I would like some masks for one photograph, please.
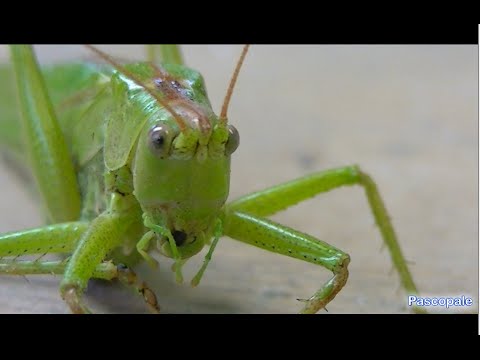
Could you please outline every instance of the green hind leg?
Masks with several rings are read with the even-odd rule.
[[[74,168],[67,145],[57,120],[48,94],[46,90],[45,83],[35,57],[32,47],[27,45],[11,45],[11,53],[22,120],[23,146],[29,160],[31,169],[50,222],[55,223],[77,220],[80,213],[80,195]]]
[[[250,194],[230,203],[226,210],[226,223],[225,234],[235,239],[278,253],[321,265],[332,271],[334,275],[332,279],[311,297],[306,303],[302,312],[313,313],[325,307],[341,289],[346,283],[347,275],[348,255],[333,247],[308,235],[270,221],[263,218],[316,195],[343,186],[361,185],[364,189],[372,212],[383,239],[389,250],[392,261],[400,277],[402,285],[409,295],[414,295],[418,292],[399,245],[396,235],[381,197],[373,180],[356,166],[349,166],[341,168],[319,172],[261,191]],[[426,312],[421,308],[413,308],[417,312]]]

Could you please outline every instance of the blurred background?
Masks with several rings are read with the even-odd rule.
[[[320,170],[357,163],[375,179],[383,196],[420,292],[426,295],[466,295],[474,298],[474,306],[467,312],[478,312],[478,47],[474,45],[434,45],[272,46],[251,46],[230,105],[229,119],[240,131],[241,144],[232,161],[231,198]],[[175,284],[170,259],[160,258],[161,268],[155,272],[142,265],[138,270],[155,291],[164,313],[295,313],[302,307],[296,298],[307,298],[332,276],[325,268],[264,251],[225,237],[220,242],[200,286],[194,290],[187,284],[202,262],[203,255],[196,256],[185,267],[186,284]],[[322,239],[350,254],[350,277],[345,287],[328,306],[329,313],[407,313],[407,298],[376,228],[362,189],[355,187],[339,189],[307,201],[273,217],[277,221]],[[0,276],[0,313],[63,313],[69,311],[57,292],[60,277],[44,276],[12,277]],[[228,83],[242,46],[184,46],[184,55],[188,65],[204,74],[213,108],[219,112]],[[0,161],[0,233],[40,225],[42,221],[37,205],[12,172]],[[143,302],[128,290],[116,285],[91,282],[87,294],[88,304],[97,312],[146,312]],[[36,46],[41,63],[50,63],[94,58],[83,47],[74,45]],[[120,59],[143,59],[143,46],[99,46]],[[0,61],[8,62],[8,49],[1,45]]]

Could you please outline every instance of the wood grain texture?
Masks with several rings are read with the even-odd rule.
[[[230,119],[240,132],[241,144],[233,158],[231,198],[315,171],[354,163],[358,164],[376,180],[388,208],[407,258],[414,263],[411,268],[421,293],[433,295],[460,294],[473,296],[475,303],[470,312],[478,311],[477,148],[478,144],[477,99],[477,47],[473,46],[252,46],[245,63],[231,102]],[[330,273],[323,268],[254,248],[224,237],[220,242],[199,288],[175,284],[170,260],[161,258],[160,270],[153,271],[142,265],[138,270],[156,292],[164,313],[295,313],[301,306],[295,299],[308,297],[330,277]],[[388,253],[380,250],[382,242],[360,188],[346,188],[319,196],[272,218],[318,237],[349,253],[352,257],[349,282],[328,308],[329,313],[408,313],[405,293],[400,289],[397,275],[392,273]],[[59,277],[29,276],[27,281],[20,277],[0,276],[0,313],[63,313],[68,311],[58,294]],[[184,51],[188,64],[204,74],[214,109],[219,110],[235,62],[241,50],[240,46],[187,46]],[[0,231],[4,232],[42,224],[37,206],[11,172],[0,162]],[[146,312],[144,305],[134,294],[118,285],[92,282],[86,298],[96,312]],[[91,56],[81,46],[38,46],[41,62],[75,59]],[[103,46],[109,53],[122,58],[142,58],[142,48],[138,46]],[[186,268],[186,279],[192,277],[203,258],[197,255]],[[0,55],[4,61],[8,55],[4,46],[0,46]]]

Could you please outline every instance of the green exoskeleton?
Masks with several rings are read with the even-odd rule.
[[[269,216],[316,195],[343,186],[360,185],[364,189],[373,214],[406,291],[416,295],[417,290],[403,256],[383,202],[372,179],[356,165],[319,172],[247,195],[228,203],[231,155],[239,145],[239,133],[228,121],[227,112],[231,95],[248,47],[245,47],[235,70],[221,112],[217,116],[210,105],[202,75],[185,66],[179,48],[171,45],[148,46],[149,61],[122,65],[95,48],[89,48],[104,60],[104,65],[85,64],[63,65],[40,69],[31,46],[15,45],[11,49],[19,109],[12,107],[4,126],[22,130],[10,131],[0,139],[14,157],[29,160],[31,175],[43,200],[48,226],[0,235],[0,273],[21,275],[52,273],[62,275],[60,294],[74,313],[90,312],[81,298],[91,278],[117,279],[137,290],[154,313],[160,311],[155,295],[130,269],[142,259],[155,268],[158,262],[150,255],[155,251],[174,260],[173,270],[178,282],[183,282],[182,265],[208,245],[209,250],[200,269],[192,280],[192,286],[200,282],[220,238],[226,236],[277,253],[323,266],[334,274],[332,278],[304,302],[302,313],[316,313],[330,302],[347,282],[349,258],[348,254],[314,237],[270,220]],[[66,259],[56,261],[38,260],[30,261],[16,259],[23,255],[41,255],[47,253],[66,254]]]

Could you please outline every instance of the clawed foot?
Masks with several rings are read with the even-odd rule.
[[[81,291],[74,285],[69,285],[61,289],[62,297],[66,302],[74,314],[90,314],[91,312],[83,303],[81,300]]]

